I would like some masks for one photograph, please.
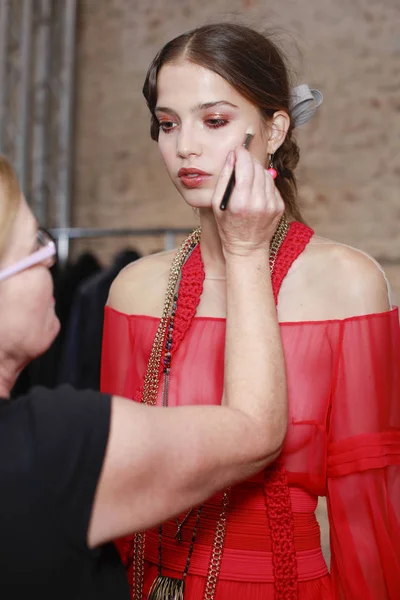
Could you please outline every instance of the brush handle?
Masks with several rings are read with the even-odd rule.
[[[235,183],[235,168],[233,170],[224,193],[220,206],[220,210],[225,210],[228,204],[229,199],[233,190]],[[247,133],[244,141],[243,146],[246,149],[248,149],[251,141],[254,136],[252,133]]]
[[[233,190],[235,183],[235,170],[233,170],[230,177],[226,188],[220,205],[220,210],[225,210],[228,204],[229,199]]]
[[[246,136],[245,140],[243,144],[243,147],[248,150],[251,141],[254,136],[255,135],[251,133],[247,133]]]

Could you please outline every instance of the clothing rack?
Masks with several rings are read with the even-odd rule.
[[[77,239],[89,239],[105,237],[115,237],[134,236],[138,237],[151,236],[164,236],[164,250],[172,250],[175,246],[175,235],[188,235],[194,228],[183,227],[179,228],[121,228],[117,229],[113,228],[94,228],[72,227],[66,227],[64,228],[53,228],[49,230],[53,237],[56,239],[59,259],[63,265],[68,261],[70,245],[70,240]],[[386,256],[382,255],[373,257],[383,266],[400,265],[400,256],[394,257]]]
[[[55,239],[57,243],[58,256],[61,264],[65,264],[68,260],[70,248],[70,241],[74,239],[88,239],[110,237],[116,237],[133,236],[137,237],[152,236],[163,236],[164,240],[164,250],[172,250],[175,246],[175,236],[189,234],[193,228],[135,228],[94,228],[72,227],[66,227],[64,228],[53,228],[49,230],[51,234]]]

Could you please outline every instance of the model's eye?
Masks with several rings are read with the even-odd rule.
[[[209,118],[205,121],[208,127],[215,129],[222,127],[228,124],[230,122],[226,119],[222,118]]]
[[[170,132],[176,127],[176,123],[166,120],[162,120],[164,121],[159,121],[159,126],[161,130],[165,133],[169,133]]]

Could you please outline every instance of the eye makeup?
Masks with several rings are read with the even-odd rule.
[[[221,128],[226,126],[232,121],[231,117],[225,115],[221,115],[208,115],[203,118],[203,122],[206,128],[213,130]],[[165,133],[167,134],[176,128],[177,124],[173,119],[160,117],[158,121],[159,128]]]
[[[223,115],[210,115],[205,118],[203,122],[207,125],[206,126],[212,129],[217,129],[223,127],[227,125],[231,122],[231,118],[227,116]]]
[[[165,119],[160,119],[159,121],[158,119],[158,124],[159,128],[163,131],[163,133],[169,134],[175,128],[175,124],[173,121]]]

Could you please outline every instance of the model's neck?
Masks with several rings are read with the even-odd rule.
[[[201,253],[206,275],[215,278],[225,277],[225,260],[216,222],[212,209],[200,209],[201,239]]]
[[[21,369],[16,369],[12,361],[1,353],[0,354],[0,398],[9,398],[11,391],[14,386]]]

